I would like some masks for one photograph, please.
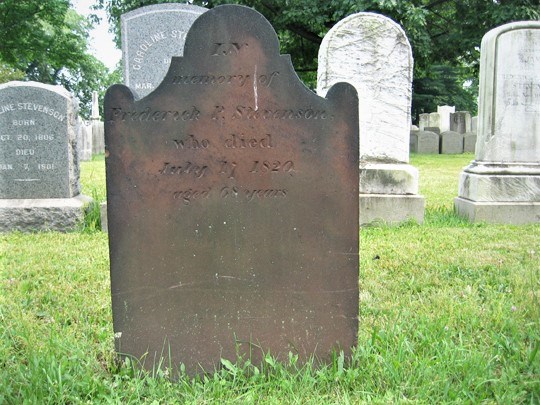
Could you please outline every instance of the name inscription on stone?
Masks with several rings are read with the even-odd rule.
[[[207,9],[187,4],[159,4],[139,8],[121,16],[124,68],[125,84],[135,89],[139,97],[143,97],[155,89],[163,79],[171,62],[171,57],[182,55],[187,32],[194,20]]]
[[[189,373],[213,369],[222,357],[234,359],[238,353],[252,353],[255,361],[268,351],[281,358],[295,351],[303,361],[313,355],[328,360],[332,349],[341,348],[348,354],[356,339],[358,302],[358,131],[356,91],[349,84],[337,84],[323,100],[300,83],[287,56],[280,56],[276,34],[262,15],[245,7],[225,6],[212,9],[197,20],[188,34],[183,58],[174,58],[164,80],[155,91],[137,102],[129,89],[121,85],[110,88],[105,99],[109,225],[113,313],[118,350],[136,357],[169,353],[174,364],[184,363]]]

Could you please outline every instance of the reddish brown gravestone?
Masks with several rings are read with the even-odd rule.
[[[162,355],[166,365],[184,363],[189,374],[213,370],[223,358],[234,360],[238,352],[258,361],[265,352],[283,358],[293,351],[304,361],[312,355],[326,361],[333,349],[342,349],[348,354],[356,342],[358,307],[358,146],[357,97],[352,85],[336,84],[323,100],[301,84],[287,55],[280,55],[276,33],[262,15],[247,7],[221,6],[203,14],[189,30],[183,57],[174,58],[164,82],[152,93],[137,102],[129,88],[115,85],[106,94],[107,184],[113,314],[117,352],[143,359],[146,368],[152,368]]]

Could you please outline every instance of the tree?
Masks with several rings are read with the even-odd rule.
[[[16,74],[2,74],[0,78],[4,81],[15,79],[32,80],[49,84],[60,84],[73,93],[80,101],[82,115],[88,116],[90,112],[91,96],[92,91],[102,88],[108,72],[106,67],[88,52],[88,33],[91,26],[90,22],[70,8],[69,0],[2,0],[0,4],[0,60],[4,71]]]
[[[195,0],[192,3],[210,8],[227,3],[243,4],[254,8],[263,14],[275,28],[280,39],[282,52],[291,54],[294,65],[301,78],[313,89],[316,85],[316,76],[318,48],[326,32],[340,20],[349,15],[358,12],[376,12],[390,17],[404,28],[411,43],[415,62],[413,88],[413,116],[425,111],[435,111],[437,103],[454,104],[459,109],[469,108],[474,113],[476,96],[473,91],[477,85],[479,66],[479,48],[482,37],[489,30],[510,21],[540,19],[540,9],[539,0],[366,0],[331,0],[325,1],[309,0]],[[170,2],[162,0],[97,0],[97,8],[106,8],[111,24],[115,29],[117,43],[120,43],[120,18],[121,14],[146,5]],[[434,84],[436,77],[444,81],[444,86]],[[462,86],[466,82],[471,84],[469,88]]]

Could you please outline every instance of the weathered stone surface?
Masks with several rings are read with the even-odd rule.
[[[366,194],[360,198],[360,222],[361,226],[378,225],[386,224],[387,225],[396,225],[405,221],[413,220],[421,224],[424,218],[424,210],[425,200],[422,196],[414,195]]]
[[[40,231],[45,230],[68,231],[76,229],[83,218],[85,207],[92,199],[79,194],[79,152],[77,146],[77,136],[83,137],[78,132],[82,125],[78,122],[76,105],[71,95],[61,87],[32,82],[9,82],[0,86],[0,233],[14,230],[25,231]]]
[[[462,172],[459,187],[459,196],[474,201],[490,201],[519,202],[536,201],[540,202],[540,177],[538,174],[534,175],[523,175],[491,174],[478,174],[467,172]]]
[[[473,221],[481,221],[518,224],[540,222],[540,21],[527,21],[507,24],[488,32],[482,40],[480,74],[480,92],[478,126],[478,136],[475,161],[465,168],[460,179],[459,196],[455,201],[457,212]]]
[[[166,74],[173,56],[182,56],[186,34],[193,23],[207,8],[186,4],[173,4],[152,5],[136,9],[121,16],[122,44],[122,49],[124,65],[124,79],[127,86],[133,89],[137,99],[141,98],[152,92],[162,81]]]
[[[439,113],[440,117],[440,129],[439,133],[442,132],[449,131],[450,129],[450,115],[451,113],[455,113],[455,106],[450,106],[447,105],[443,106],[438,106],[437,109],[437,113]]]
[[[324,37],[319,51],[318,80],[317,93],[323,96],[332,84],[342,81],[353,84],[357,89],[359,96],[361,191],[360,199],[364,198],[365,193],[377,192],[394,194],[399,190],[406,190],[403,195],[418,193],[418,172],[407,164],[409,160],[411,90],[413,61],[411,48],[407,38],[401,27],[389,18],[374,13],[356,13],[337,23]],[[400,168],[393,166],[390,170],[388,165],[401,164]]]
[[[439,146],[440,140],[439,134],[429,131],[417,131],[411,145],[411,152],[422,154],[439,154]]]
[[[421,113],[423,114],[419,114],[419,128],[420,130],[424,130],[425,128],[430,126],[430,114],[428,113]]]
[[[325,36],[320,46],[318,70],[317,93],[324,96],[330,87],[337,82],[347,82],[354,85],[359,94],[360,156],[361,161],[382,160],[386,162],[405,163],[409,162],[409,143],[412,70],[413,66],[412,53],[408,39],[400,26],[389,18],[373,13],[358,13],[349,16],[337,23]]]
[[[464,152],[469,153],[474,153],[475,151],[476,144],[477,140],[477,133],[475,132],[468,132],[464,134]]]
[[[324,100],[308,90],[297,78],[288,56],[279,54],[278,38],[269,23],[257,11],[241,6],[219,6],[203,14],[188,32],[183,57],[174,58],[161,86],[138,102],[127,86],[113,86],[105,97],[107,192],[114,330],[118,352],[138,358],[147,355],[144,366],[150,369],[161,355],[175,367],[182,361],[190,374],[218,367],[222,358],[235,359],[238,353],[258,362],[266,352],[285,360],[289,352],[298,353],[301,362],[313,355],[324,362],[331,358],[331,351],[339,347],[348,355],[356,340],[358,324],[358,106],[355,88],[343,82],[332,87]]]
[[[69,198],[79,194],[79,174],[78,155],[76,151],[77,133],[77,113],[73,98],[66,90],[59,86],[54,86],[33,82],[11,82],[0,85],[0,198],[24,199],[29,198]]]
[[[469,112],[465,111],[458,111],[450,114],[450,130],[456,132],[463,134],[467,132],[471,132],[471,116]]]
[[[483,222],[495,224],[506,224],[521,225],[540,222],[540,202],[482,202],[478,202],[458,197],[454,201],[457,212],[463,217],[467,218],[471,222]]]
[[[434,112],[429,114],[429,125],[425,127],[434,128],[439,128],[439,132],[440,131],[441,125],[441,117],[439,113]]]
[[[361,194],[416,194],[418,191],[418,170],[412,166],[399,164],[368,164],[360,164],[360,186],[359,190]]]
[[[529,162],[535,165],[539,163],[540,149],[540,58],[540,21],[529,21],[504,25],[489,32],[484,37],[482,43],[478,134],[481,140],[478,145],[476,160],[494,162]]]
[[[475,133],[475,134],[477,133],[478,125],[478,116],[475,116],[471,118],[471,132]]]
[[[453,131],[446,131],[440,134],[440,154],[459,154],[463,153],[463,146],[464,138],[463,134],[458,133]]]
[[[72,198],[34,199],[0,199],[0,232],[19,231],[25,232],[46,231],[59,231],[64,232],[78,230],[83,220],[86,207],[92,202],[91,198],[80,194]]]
[[[441,131],[439,127],[426,127],[425,126],[424,131],[428,132],[432,132],[440,135]]]

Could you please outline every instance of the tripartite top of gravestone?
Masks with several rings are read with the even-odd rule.
[[[125,14],[121,15],[122,39],[122,46],[125,84],[135,90],[137,97],[144,97],[155,89],[164,78],[170,64],[172,56],[182,56],[186,34],[196,18],[208,10],[202,7],[184,4],[159,4],[140,8]]]
[[[76,113],[73,98],[64,88],[33,82],[10,82],[0,85],[0,198],[11,199],[70,198],[79,194],[79,186],[78,157],[75,149],[76,141]]]
[[[409,142],[412,70],[413,64],[411,47],[405,34],[401,27],[389,18],[374,13],[356,13],[337,23],[324,37],[319,51],[318,82],[317,93],[323,95],[336,82],[349,82],[355,86],[359,95],[360,156],[361,160],[378,160],[394,162],[409,162]]]
[[[540,21],[527,21],[507,24],[490,31],[482,39],[480,74],[480,93],[478,135],[476,159],[484,161],[538,163],[540,154]]]
[[[235,358],[239,352],[258,360],[264,351],[283,358],[290,350],[305,359],[313,354],[324,359],[339,345],[348,353],[357,333],[358,293],[358,144],[357,96],[353,87],[344,83],[334,86],[323,100],[301,84],[287,55],[280,55],[276,33],[262,15],[247,7],[229,5],[214,8],[198,18],[187,35],[184,58],[174,57],[165,79],[155,91],[137,102],[127,87],[117,85],[108,91],[105,102],[110,253],[114,325],[118,351],[137,356],[147,354],[146,367],[152,367],[155,356],[171,354],[173,363],[184,362],[189,372],[208,370],[219,364],[220,357]]]

